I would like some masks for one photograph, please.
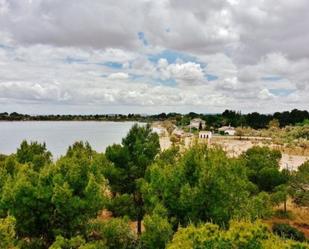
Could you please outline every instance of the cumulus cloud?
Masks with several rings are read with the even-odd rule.
[[[258,97],[263,100],[267,100],[272,98],[274,97],[273,94],[270,93],[268,89],[265,88],[263,89],[259,92]]]
[[[203,68],[202,70],[201,65],[193,62],[180,63],[176,63],[168,64],[167,60],[165,59],[160,59],[158,63],[158,69],[163,79],[171,79],[169,78],[175,79],[180,83],[182,83],[192,85],[200,83],[203,81],[204,75]]]
[[[115,80],[125,80],[129,78],[129,75],[127,73],[119,72],[117,73],[113,73],[108,76],[108,79]]]
[[[305,0],[268,1],[256,0],[211,0],[207,1],[163,0],[154,1],[142,0],[131,1],[93,0],[88,2],[72,0],[0,0],[0,111],[17,109],[22,111],[49,112],[56,106],[65,113],[76,109],[76,105],[85,112],[106,112],[106,108],[113,108],[122,112],[198,111],[207,112],[216,112],[228,108],[249,111],[259,110],[268,112],[296,108],[309,108],[308,90],[309,86],[309,34],[307,30],[309,23],[309,3]]]

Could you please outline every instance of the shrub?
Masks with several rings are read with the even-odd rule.
[[[104,221],[99,221],[97,220],[90,224],[88,230],[89,236],[89,240],[93,240],[93,242],[98,241],[105,242],[106,248],[111,249],[134,249],[137,243],[135,234],[134,234],[129,225],[129,220],[122,218],[114,218]]]
[[[168,244],[167,249],[193,249],[191,248],[200,249],[266,249],[307,249],[309,248],[307,243],[302,243],[287,239],[283,239],[278,236],[274,236],[267,228],[267,226],[258,221],[254,222],[255,223],[244,221],[231,221],[228,230],[221,229],[216,225],[210,223],[202,224],[198,226],[189,225],[188,227],[179,229],[174,235],[172,241]]]
[[[273,232],[281,237],[286,238],[287,238],[299,241],[305,241],[305,238],[304,233],[293,227],[288,224],[282,223],[275,223],[272,228]]]
[[[166,244],[170,239],[173,233],[171,223],[170,225],[166,217],[166,211],[163,207],[159,206],[158,206],[152,215],[146,215],[144,219],[145,232],[142,234],[141,239],[142,248],[145,249],[164,249]]]
[[[93,242],[88,243],[80,236],[73,237],[70,239],[63,238],[62,236],[58,236],[55,241],[49,248],[50,249],[107,249],[109,248],[105,246],[104,243],[91,243]]]
[[[14,244],[15,240],[15,219],[12,217],[10,216],[4,219],[0,219],[0,248],[4,248],[17,249]]]
[[[281,219],[293,219],[293,213],[290,211],[285,211],[281,209],[279,209],[274,212],[274,216]]]

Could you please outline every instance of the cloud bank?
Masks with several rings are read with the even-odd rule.
[[[269,112],[285,110],[294,108],[309,109],[309,31],[309,3],[305,0],[266,1],[260,0],[167,0],[103,1],[97,0],[87,1],[65,0],[0,0],[0,111],[17,111],[27,113],[122,113],[137,112],[144,113],[173,112],[220,112],[227,108],[249,112],[254,111]]]

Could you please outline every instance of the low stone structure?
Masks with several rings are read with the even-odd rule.
[[[211,139],[212,137],[212,132],[208,131],[200,131],[199,134],[199,139]]]
[[[235,128],[229,125],[230,126],[224,126],[218,129],[219,132],[224,132],[224,134],[232,136],[234,136],[236,132]]]
[[[206,122],[203,120],[199,118],[195,118],[191,120],[190,123],[189,127],[192,128],[198,129],[202,128],[200,129],[205,129],[206,125]]]

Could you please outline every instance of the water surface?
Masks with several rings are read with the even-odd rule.
[[[69,145],[73,144],[76,141],[88,141],[92,147],[94,149],[99,152],[103,152],[107,146],[116,143],[120,143],[122,138],[126,135],[129,130],[134,123],[135,122],[116,122],[74,121],[27,121],[23,122],[0,122],[0,154],[6,154],[15,153],[20,144],[23,140],[45,142],[47,146],[48,150],[50,150],[55,158],[56,158],[65,153]]]

